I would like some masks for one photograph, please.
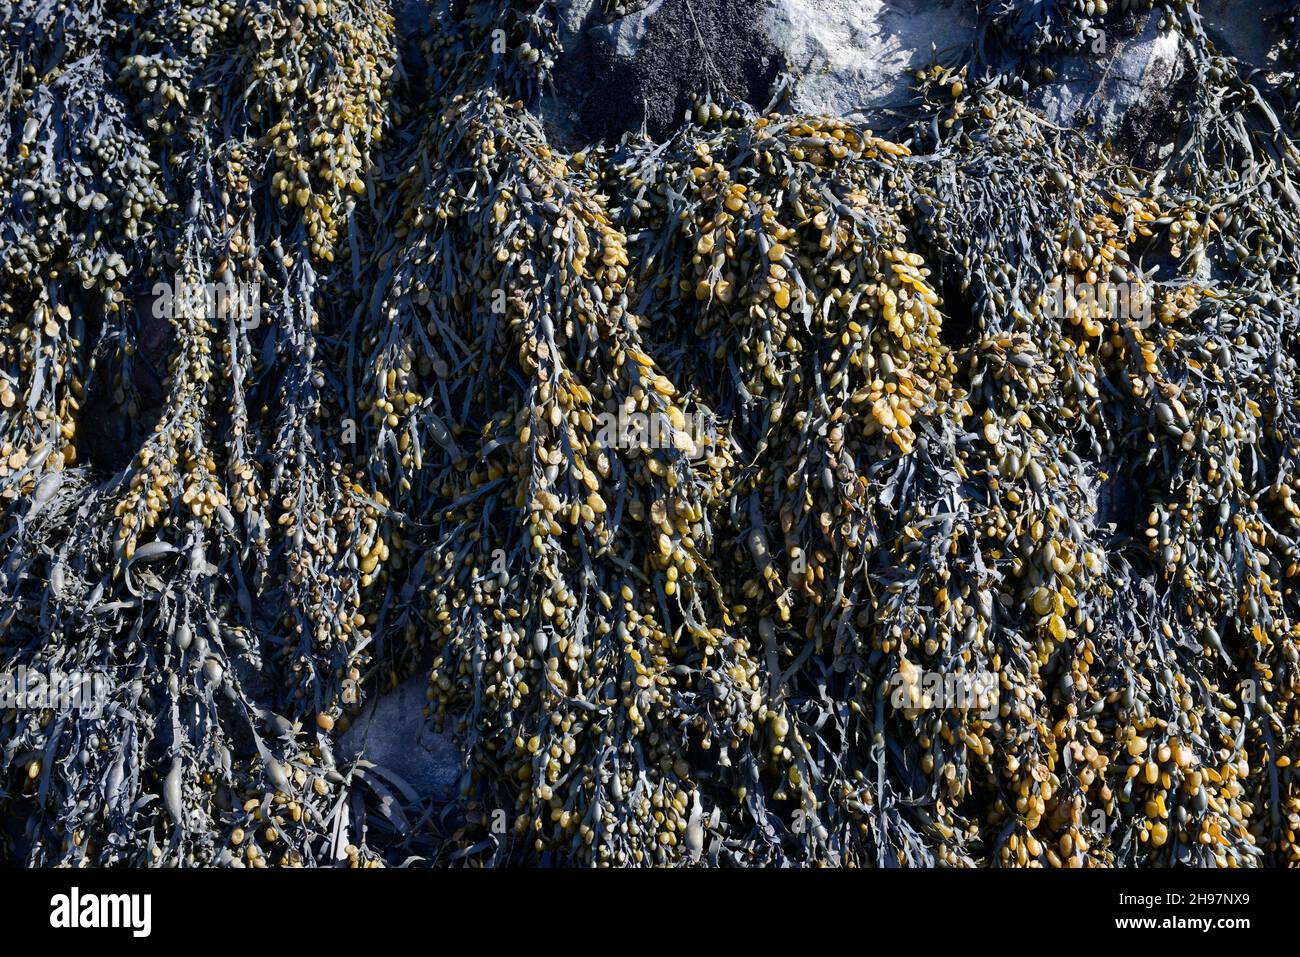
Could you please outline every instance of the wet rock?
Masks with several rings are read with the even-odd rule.
[[[363,757],[397,774],[422,796],[445,801],[454,796],[461,773],[462,756],[451,735],[434,733],[422,714],[426,701],[427,677],[417,676],[387,694],[371,700],[342,737],[339,757],[349,760]]]

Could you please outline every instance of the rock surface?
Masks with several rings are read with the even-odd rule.
[[[547,120],[557,140],[568,145],[614,137],[642,127],[658,139],[679,124],[693,93],[710,93],[717,101],[740,100],[762,110],[778,91],[782,73],[789,77],[788,102],[795,110],[844,115],[904,105],[909,96],[910,71],[935,61],[951,65],[969,59],[978,36],[972,0],[651,0],[606,23],[601,4],[588,0],[560,0],[562,51],[555,68],[557,95],[547,106]],[[1054,123],[1087,127],[1107,138],[1120,138],[1128,112],[1139,107],[1142,130],[1157,122],[1180,74],[1181,58],[1178,36],[1158,31],[1159,16],[1147,16],[1136,37],[1112,30],[1095,56],[1068,57],[1056,64],[1058,78],[1036,91],[1036,102]],[[1243,12],[1244,0],[1207,0],[1217,22],[1258,21]],[[1260,56],[1267,43],[1267,29],[1256,23],[1242,32],[1241,55]]]
[[[461,773],[462,756],[450,734],[438,734],[431,730],[422,714],[426,701],[427,677],[416,676],[385,695],[371,699],[341,739],[340,757],[349,760],[362,757],[396,773],[421,795],[438,800],[447,800],[454,796]]]
[[[899,105],[909,97],[907,72],[940,58],[946,60],[969,49],[975,38],[975,18],[966,0],[771,0],[761,14],[762,29],[772,45],[782,52],[787,70],[794,79],[791,105],[798,110],[845,115],[866,108]]]
[[[1202,0],[1199,7],[1207,32],[1220,48],[1254,67],[1267,68],[1276,62],[1276,31],[1268,24],[1267,19],[1281,12],[1284,5],[1280,0]]]
[[[608,23],[602,22],[602,6],[589,0],[563,0],[559,5],[564,49],[554,71],[558,97],[547,106],[547,122],[557,140],[570,143],[613,138],[643,126],[652,136],[661,137],[678,125],[687,109],[691,93],[708,91],[718,98],[729,97],[760,106],[767,104],[782,60],[761,27],[757,13],[766,4],[725,0],[654,0]]]
[[[1177,32],[1160,30],[1160,15],[1149,15],[1133,35],[1109,32],[1094,56],[1063,57],[1057,65],[1057,79],[1036,89],[1030,100],[1055,124],[1083,129],[1118,146],[1131,159],[1145,165],[1159,161],[1158,151],[1169,149],[1176,125],[1182,118],[1175,108],[1180,99],[1180,82],[1185,79],[1188,60],[1185,42]],[[1205,0],[1200,9],[1208,34],[1221,51],[1236,57],[1249,67],[1267,69],[1275,63],[1275,34],[1264,18],[1278,11],[1277,0]]]
[[[1113,141],[1132,157],[1151,159],[1147,154],[1165,139],[1174,118],[1173,103],[1178,82],[1184,71],[1182,41],[1177,33],[1159,30],[1159,17],[1149,15],[1135,36],[1105,36],[1096,55],[1063,57],[1057,65],[1057,79],[1034,90],[1030,101],[1054,124],[1088,130],[1098,137]]]
[[[935,60],[951,65],[968,58],[978,37],[972,0],[623,0],[624,15],[611,17],[600,0],[556,0],[562,52],[555,67],[556,92],[542,108],[552,138],[569,149],[641,129],[660,139],[680,123],[693,93],[708,92],[721,102],[740,100],[762,110],[780,90],[795,110],[845,115],[904,104],[909,96],[908,72]],[[1054,124],[1082,127],[1121,144],[1135,159],[1148,159],[1151,144],[1163,138],[1185,57],[1176,34],[1159,32],[1159,15],[1150,15],[1135,35],[1111,28],[1094,55],[1053,59],[1057,79],[1034,90],[1033,101]],[[1266,19],[1281,10],[1281,0],[1203,0],[1200,13],[1215,44],[1252,67],[1268,69],[1275,64],[1275,31]],[[410,42],[426,31],[445,8],[445,0],[402,0],[398,16],[400,34]],[[778,86],[784,73],[790,81],[786,90]]]
[[[564,52],[556,66],[558,97],[548,118],[562,138],[593,139],[614,137],[644,125],[652,136],[662,136],[679,122],[694,92],[708,92],[721,102],[731,97],[761,109],[771,101],[781,71],[791,75],[790,105],[802,111],[848,114],[864,108],[898,105],[908,96],[906,71],[930,61],[936,52],[960,55],[974,40],[975,22],[968,0],[654,0],[608,23],[601,22],[601,6],[589,0],[571,0],[559,4]]]

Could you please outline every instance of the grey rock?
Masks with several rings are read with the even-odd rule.
[[[588,27],[594,15],[599,9],[598,0],[564,0],[557,6],[557,23],[560,41],[564,48],[571,50],[581,39],[581,35]]]
[[[555,69],[559,101],[548,105],[546,120],[561,140],[609,138],[644,125],[653,136],[665,133],[679,124],[692,93],[708,92],[721,102],[731,97],[761,110],[771,102],[778,73],[784,70],[791,76],[790,103],[797,110],[847,115],[864,108],[899,105],[909,96],[907,71],[929,62],[936,52],[967,50],[975,38],[975,20],[966,0],[657,0],[606,24],[600,22],[600,8],[589,0],[569,0],[558,5],[562,51]]]
[[[621,59],[631,59],[639,54],[649,29],[650,23],[663,4],[664,0],[654,0],[647,7],[622,17],[608,24],[592,28],[589,34],[594,38],[603,42],[612,48],[613,55]]]
[[[1280,0],[1202,0],[1199,9],[1206,31],[1219,49],[1254,67],[1267,69],[1277,64],[1276,32],[1266,20],[1282,12],[1284,5]]]
[[[654,0],[607,24],[594,0],[560,0],[562,52],[556,63],[557,97],[544,108],[546,121],[561,145],[614,137],[642,127],[659,138],[680,124],[691,94],[709,92],[719,101],[739,100],[761,110],[770,103],[781,71],[790,75],[789,103],[795,110],[851,116],[878,108],[904,105],[910,94],[910,72],[935,60],[953,64],[970,52],[978,36],[971,0]],[[1101,34],[1097,50],[1051,60],[1058,79],[1035,88],[1031,101],[1055,124],[1084,129],[1119,146],[1134,159],[1150,159],[1151,144],[1170,133],[1175,124],[1176,86],[1184,74],[1185,58],[1179,33],[1159,31],[1160,15],[1145,15],[1135,36],[1116,28]],[[1205,24],[1222,47],[1256,66],[1270,62],[1271,28],[1262,22],[1257,0],[1205,0]],[[1270,11],[1280,0],[1263,0]]]
[[[1105,36],[1096,55],[1064,57],[1058,64],[1056,81],[1035,88],[1030,100],[1052,122],[1060,126],[1086,129],[1097,137],[1110,140],[1134,158],[1145,152],[1155,140],[1165,138],[1176,121],[1174,91],[1185,67],[1183,41],[1178,33],[1159,31],[1159,16],[1148,16],[1136,35],[1119,39]]]
[[[773,45],[782,52],[794,81],[790,105],[801,111],[847,116],[866,108],[899,105],[909,97],[909,72],[950,51],[961,52],[973,45],[976,23],[968,3],[955,0],[771,0],[762,16],[763,30]]]
[[[1031,100],[1053,123],[1086,130],[1117,145],[1131,159],[1148,164],[1159,160],[1158,147],[1162,142],[1167,149],[1183,116],[1179,113],[1179,82],[1186,78],[1188,60],[1185,39],[1176,31],[1160,32],[1160,14],[1149,14],[1134,36],[1105,35],[1102,48],[1094,56],[1065,57],[1057,66],[1057,81],[1037,88]],[[1248,66],[1265,69],[1276,66],[1276,34],[1264,18],[1279,11],[1278,0],[1204,0],[1199,9],[1207,32],[1220,51],[1236,57]]]
[[[433,732],[423,715],[428,684],[426,677],[416,676],[385,695],[371,700],[353,722],[340,741],[340,757],[350,761],[362,757],[396,773],[422,796],[445,802],[454,796],[462,771],[462,755],[451,734]]]

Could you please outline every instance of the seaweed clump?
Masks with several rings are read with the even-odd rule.
[[[965,61],[921,70],[910,110],[874,121],[765,111],[705,96],[663,143],[632,136],[572,153],[553,146],[537,117],[560,46],[549,2],[453,2],[433,20],[418,83],[403,73],[386,5],[368,0],[299,4],[8,4],[1,139],[0,495],[4,503],[2,666],[105,675],[103,713],[18,709],[0,722],[7,812],[23,822],[29,862],[239,864],[519,863],[909,866],[1253,866],[1297,862],[1297,457],[1296,148],[1284,94],[1215,49],[1189,4],[1160,5],[1192,68],[1177,143],[1156,169],[1123,164],[1104,145],[1047,123],[1024,103],[1028,83],[1051,82],[1050,60],[1149,14],[1138,4],[980,4],[981,44]],[[441,810],[384,767],[334,756],[363,700],[420,671],[430,675],[428,718],[464,749],[459,793]],[[140,393],[150,319],[131,299],[160,280],[180,289],[218,282],[257,288],[255,317],[173,296],[159,402]],[[127,417],[124,467],[78,456],[88,397]]]

